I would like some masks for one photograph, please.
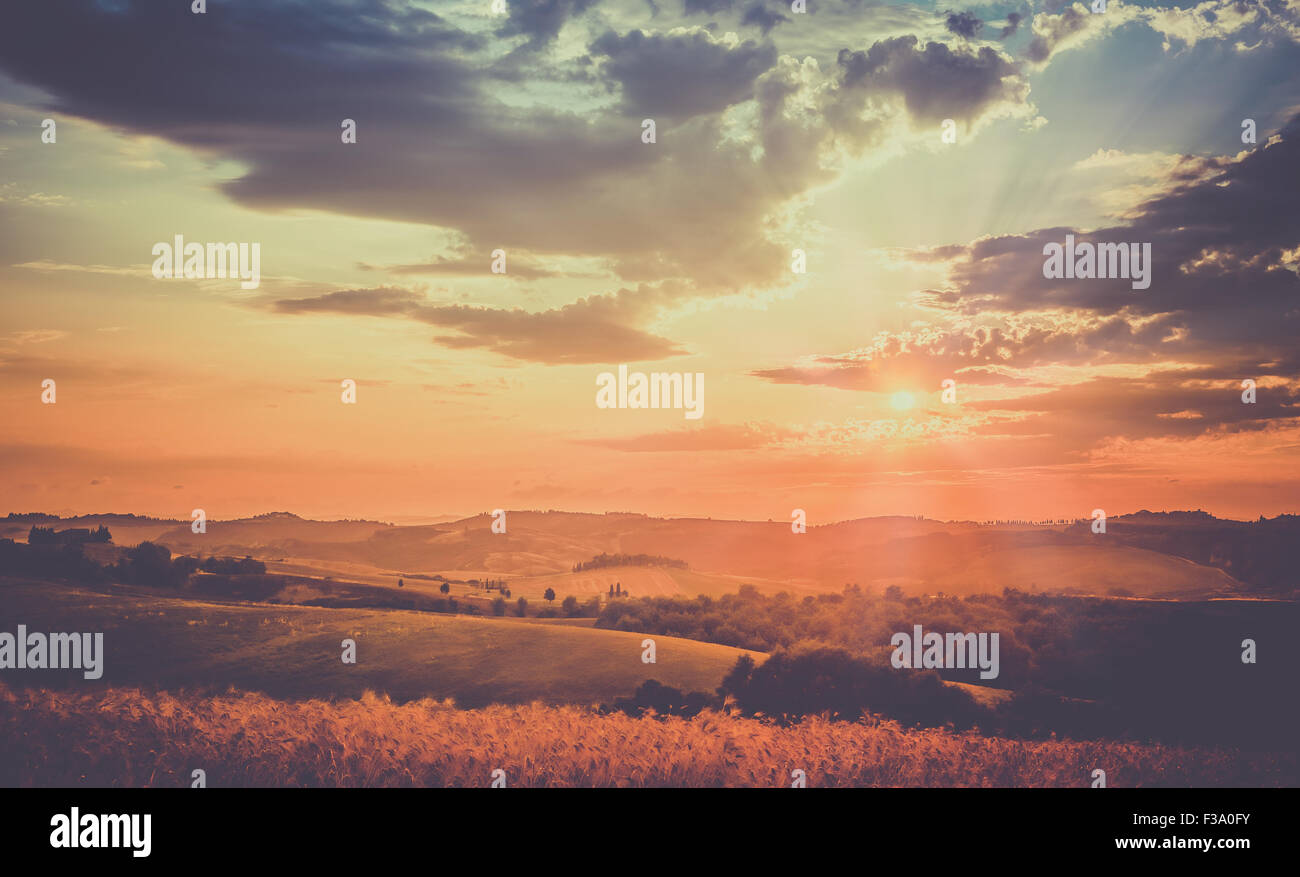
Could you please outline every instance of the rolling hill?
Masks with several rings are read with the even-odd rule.
[[[462,707],[531,702],[592,704],[631,694],[641,682],[652,678],[675,688],[712,692],[740,655],[760,653],[683,639],[656,635],[656,664],[642,663],[642,635],[574,625],[391,610],[328,609],[287,606],[213,604],[119,587],[108,593],[38,582],[0,579],[5,630],[24,623],[30,631],[103,631],[106,656],[102,679],[86,681],[78,671],[42,671],[37,682],[50,687],[100,688],[114,686],[259,691],[281,699],[358,697],[367,690],[386,694],[398,701],[453,698]],[[357,643],[356,665],[341,662],[341,641],[349,637]],[[11,685],[22,675],[6,674]]]
[[[1174,597],[1241,596],[1259,589],[1285,593],[1298,584],[1286,547],[1300,539],[1300,519],[1285,516],[1261,522],[1221,521],[1201,512],[1141,513],[1112,517],[1106,535],[1092,534],[1086,522],[1069,525],[985,524],[896,517],[862,519],[809,527],[806,533],[793,533],[788,522],[650,518],[644,515],[509,511],[504,535],[491,532],[492,517],[484,514],[444,524],[399,526],[373,521],[309,521],[284,512],[231,521],[209,521],[206,534],[193,534],[188,522],[167,522],[129,516],[89,516],[61,521],[59,526],[109,526],[118,546],[147,537],[183,554],[257,556],[277,572],[389,586],[405,576],[409,588],[437,574],[452,579],[507,579],[513,594],[535,600],[549,587],[560,596],[602,594],[617,580],[635,596],[720,595],[750,583],[767,594],[785,590],[796,595],[838,590],[850,583],[877,589],[895,585],[910,593],[999,593],[1006,587],[1039,592],[1107,594],[1115,589],[1138,596]],[[574,574],[573,566],[603,553],[656,555],[682,561],[688,567],[650,566],[594,569]],[[20,539],[25,522],[8,522],[6,532]]]

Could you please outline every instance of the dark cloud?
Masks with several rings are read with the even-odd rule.
[[[704,113],[713,113],[751,97],[755,79],[775,64],[777,54],[774,45],[747,41],[733,48],[713,40],[708,34],[699,31],[689,34],[648,35],[635,29],[622,37],[610,30],[591,43],[592,54],[606,58],[605,72],[622,87],[623,110],[634,117],[688,117]]]
[[[1300,280],[1286,254],[1300,248],[1300,116],[1280,132],[1280,140],[1247,153],[1241,159],[1189,160],[1175,169],[1169,191],[1142,204],[1129,222],[1084,233],[1067,227],[983,239],[967,247],[951,271],[952,288],[924,296],[934,306],[968,315],[990,312],[1030,313],[1049,309],[1070,310],[1096,319],[1121,315],[1147,328],[1131,337],[1093,336],[1099,324],[1089,324],[1076,339],[1079,359],[1116,353],[1134,360],[1181,357],[1194,360],[1201,357],[1255,374],[1298,374],[1295,338],[1300,331]],[[1044,245],[1064,242],[1066,234],[1074,234],[1077,242],[1151,243],[1150,288],[1136,290],[1127,279],[1068,280],[1043,278]]]
[[[565,23],[570,19],[581,15],[597,4],[595,0],[508,0],[508,18],[498,29],[497,34],[502,37],[525,36],[528,40],[527,45],[531,48],[540,48],[554,40]]]
[[[493,66],[474,55],[485,42],[401,1],[370,0],[360,16],[352,4],[320,0],[305,17],[298,5],[282,2],[230,3],[201,21],[175,4],[146,4],[112,15],[86,1],[59,5],[24,4],[0,31],[0,69],[53,94],[52,109],[136,133],[149,134],[244,164],[249,172],[223,186],[224,193],[245,206],[264,210],[307,209],[427,224],[459,231],[474,248],[601,256],[622,267],[652,266],[659,276],[693,277],[705,292],[734,289],[780,277],[783,256],[765,240],[764,214],[795,193],[770,190],[748,145],[724,143],[716,120],[674,130],[661,124],[656,145],[642,144],[639,121],[614,113],[579,113],[504,104],[494,96]],[[775,55],[771,46],[743,45],[734,52],[693,37],[646,42],[614,36],[605,40],[633,104],[643,100],[666,113],[674,111],[674,98],[650,76],[645,46],[656,45],[673,58],[659,74],[679,87],[675,105],[688,112],[742,98]],[[358,144],[345,147],[339,141],[341,119],[357,120]],[[528,14],[558,10],[539,5]]]
[[[1033,20],[1034,36],[1025,50],[1025,56],[1032,62],[1039,64],[1048,61],[1056,47],[1068,37],[1087,29],[1091,25],[1090,13],[1080,11],[1074,5],[1065,7],[1058,16],[1040,14]]]
[[[446,55],[483,46],[483,39],[458,30],[433,13],[401,3],[368,2],[369,15],[360,15],[353,4],[332,0],[313,2],[310,16],[291,3],[222,4],[219,15],[193,16],[187,4],[134,3],[115,13],[84,0],[59,4],[20,4],[6,11],[6,26],[0,33],[0,66],[15,77],[53,92],[55,109],[110,124],[148,129],[179,142],[209,148],[236,134],[235,125],[312,121],[338,130],[338,108],[352,106],[352,116],[394,114],[406,107],[410,79],[418,76],[429,99],[424,107],[442,121],[453,120],[452,107],[477,91],[468,72]]]
[[[406,289],[384,287],[335,291],[308,298],[275,300],[262,303],[281,313],[388,317],[411,320],[452,330],[460,334],[435,336],[435,341],[450,348],[482,348],[517,359],[548,364],[601,363],[625,361],[654,361],[686,353],[670,341],[635,328],[627,323],[642,314],[644,296],[636,297],[627,289],[613,295],[588,297],[563,307],[540,312],[432,303],[419,293]]]
[[[303,299],[280,299],[273,303],[274,309],[284,313],[328,313],[379,316],[398,316],[412,313],[425,304],[425,296],[412,291],[398,288],[382,287],[383,288],[341,290]]]
[[[1188,380],[1188,375],[1178,371],[1167,371],[1136,378],[1103,377],[1038,394],[994,401],[964,403],[966,407],[979,411],[1013,412],[1031,415],[1013,424],[1001,422],[995,429],[1001,434],[1037,435],[1046,432],[1067,437],[1085,448],[1111,436],[1134,440],[1153,438],[1189,438],[1210,433],[1254,432],[1278,425],[1293,425],[1300,416],[1300,393],[1284,387],[1258,391],[1256,404],[1242,404],[1239,380],[1225,380],[1211,386]]]
[[[936,123],[946,118],[969,120],[978,117],[992,104],[1002,101],[1024,102],[1028,89],[1016,65],[992,48],[985,46],[974,52],[953,49],[942,43],[929,42],[920,50],[916,36],[908,35],[878,42],[865,52],[842,49],[837,58],[845,88],[897,92],[902,96],[911,116],[919,122]]]
[[[718,43],[703,33],[602,35],[591,47],[587,65],[553,62],[544,51],[501,65],[496,43],[403,0],[315,0],[308,16],[296,1],[224,2],[206,17],[192,16],[186,4],[133,3],[111,13],[87,0],[16,5],[0,30],[0,70],[49,94],[49,111],[88,119],[127,133],[154,136],[248,169],[220,190],[242,206],[266,211],[309,210],[422,224],[454,232],[467,253],[527,252],[519,268],[533,278],[559,275],[546,260],[573,255],[601,261],[647,302],[635,312],[648,320],[669,300],[642,282],[673,280],[676,297],[717,295],[777,283],[788,277],[788,249],[773,243],[768,218],[811,188],[833,181],[840,158],[859,155],[884,137],[903,103],[915,119],[975,118],[1001,99],[1024,101],[1028,89],[1007,62],[989,48],[975,54],[901,37],[843,57],[850,66],[826,83],[811,82],[796,64],[782,64],[769,42]],[[596,14],[590,2],[510,3],[511,18],[497,26],[542,44],[575,14]],[[622,107],[567,111],[501,97],[521,71],[580,90],[578,102],[606,101],[621,92]],[[758,110],[751,138],[736,137],[720,116],[727,106],[753,98]],[[488,320],[526,332],[550,319],[459,316],[474,332]],[[445,257],[394,271],[456,273],[472,270],[470,262]],[[633,342],[645,353],[668,354],[676,348],[647,334]],[[660,116],[656,144],[641,143],[642,116]],[[357,144],[340,143],[342,119],[357,120]]]
[[[1007,15],[1007,25],[1002,28],[999,39],[1005,39],[1015,34],[1017,31],[1022,18],[1021,14],[1016,12],[1012,12]]]
[[[948,31],[968,39],[973,38],[985,23],[972,13],[968,12],[953,12],[949,11],[946,15],[945,26]]]
[[[745,26],[754,26],[759,28],[764,36],[768,35],[777,25],[792,20],[785,15],[778,12],[771,11],[764,6],[762,2],[755,2],[745,10],[740,23]]]

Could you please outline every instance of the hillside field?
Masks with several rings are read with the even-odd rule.
[[[642,635],[568,624],[393,610],[334,609],[256,604],[217,604],[117,587],[111,593],[39,582],[0,579],[0,630],[13,631],[20,622],[31,631],[104,631],[106,658],[103,678],[86,681],[78,671],[6,671],[5,680],[65,688],[132,686],[167,689],[236,687],[284,698],[355,698],[370,689],[399,700],[452,698],[461,706],[532,702],[592,704],[631,694],[641,682],[651,678],[683,690],[712,692],[745,649],[656,635],[656,664],[642,663]],[[348,637],[357,643],[357,664],[343,664],[341,642]]]

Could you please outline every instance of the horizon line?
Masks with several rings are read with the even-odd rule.
[[[412,515],[395,516],[390,520],[365,517],[309,517],[283,509],[232,518],[208,518],[208,524],[249,522],[274,516],[289,516],[302,521],[320,523],[372,523],[392,527],[430,526],[440,524],[456,524],[482,517],[492,517],[491,510],[456,516],[436,515],[427,517]],[[807,523],[809,529],[863,521],[887,519],[906,519],[944,524],[968,524],[979,525],[1011,523],[1045,526],[1091,521],[1091,515],[1071,517],[1050,516],[1037,518],[996,517],[982,520],[969,518],[953,519],[933,517],[923,514],[885,514],[846,518],[817,524]],[[520,508],[502,510],[507,514],[553,514],[596,517],[627,516],[668,521],[706,521],[722,523],[787,524],[791,522],[772,518],[764,520],[718,517],[694,514],[676,515],[660,515],[624,510],[609,510],[602,512],[576,511],[553,508],[546,509]],[[132,512],[91,512],[68,514],[38,511],[9,511],[3,520],[12,520],[38,516],[63,521],[92,518],[131,517],[163,523],[189,524],[191,519],[164,517]],[[1292,512],[1281,512],[1271,517],[1263,514],[1249,519],[1220,516],[1203,509],[1174,509],[1158,511],[1142,508],[1105,515],[1108,520],[1141,515],[1201,515],[1220,521],[1239,523],[1255,523],[1300,515]]]

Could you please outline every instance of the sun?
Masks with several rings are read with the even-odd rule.
[[[904,391],[900,391],[893,394],[890,399],[890,404],[894,409],[902,411],[911,409],[915,403],[914,397],[911,393]]]

